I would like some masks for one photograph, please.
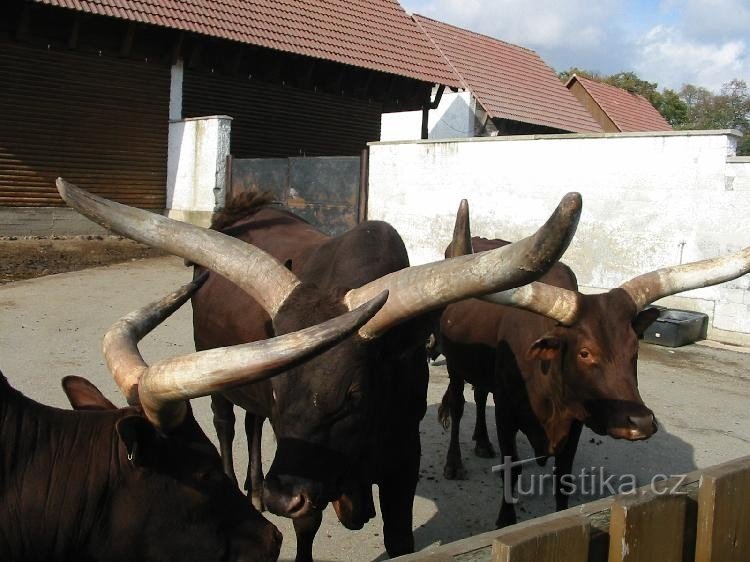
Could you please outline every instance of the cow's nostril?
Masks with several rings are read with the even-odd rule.
[[[298,494],[290,499],[287,510],[290,515],[292,515],[301,510],[305,507],[306,501],[306,497],[302,494]]]
[[[654,416],[651,414],[647,415],[637,416],[628,416],[628,420],[631,426],[636,429],[640,430],[647,433],[652,433],[655,428],[655,423]]]

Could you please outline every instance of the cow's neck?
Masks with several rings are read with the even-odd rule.
[[[525,431],[531,442],[537,456],[552,455],[558,453],[565,444],[572,424],[575,420],[573,413],[565,404],[565,389],[563,388],[562,377],[559,373],[549,371],[545,374],[541,370],[541,366],[537,364],[531,371],[533,375],[526,380],[526,384],[529,388],[529,393],[533,416],[539,426],[536,431]]]
[[[0,374],[0,485],[0,560],[29,560],[70,559],[78,554],[75,546],[87,543],[93,528],[100,518],[100,508],[106,504],[107,482],[118,456],[118,440],[113,438],[114,424],[117,417],[114,412],[75,412],[56,409],[36,403],[10,387]],[[12,548],[13,552],[2,552]]]

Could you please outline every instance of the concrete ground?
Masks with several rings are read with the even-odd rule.
[[[750,355],[739,349],[696,345],[673,349],[642,345],[639,372],[642,397],[660,419],[660,431],[647,442],[629,443],[584,433],[573,470],[587,490],[572,497],[571,506],[607,494],[607,488],[596,485],[604,477],[611,486],[644,485],[656,474],[675,475],[750,454]],[[64,375],[74,374],[89,377],[116,403],[124,404],[104,365],[99,346],[105,329],[121,315],[168,292],[192,276],[177,258],[157,258],[0,285],[0,368],[14,386],[36,400],[63,408],[68,406],[59,382]],[[415,504],[414,525],[418,549],[493,529],[500,493],[499,480],[489,469],[499,461],[474,457],[471,439],[474,411],[469,387],[466,392],[468,402],[461,430],[464,458],[470,475],[467,481],[445,481],[441,474],[449,436],[437,422],[437,407],[448,383],[445,367],[432,365],[428,412],[422,425],[423,443],[422,475]],[[344,530],[329,508],[314,547],[317,560],[372,560],[384,558],[379,517],[357,533]],[[147,361],[192,351],[190,308],[185,306],[143,341],[141,349]],[[524,497],[518,509],[522,520],[553,510],[549,487],[536,497]],[[282,560],[294,558],[294,536],[290,521],[268,515],[285,535]],[[199,399],[195,405],[199,419],[208,434],[213,436],[208,399]],[[244,479],[245,456],[244,439],[238,439],[235,447],[240,479]],[[530,475],[550,474],[551,468],[528,467],[521,482],[528,489],[534,481]],[[264,459],[267,464],[273,453],[273,437],[265,431]],[[531,456],[529,446],[522,442],[521,457]],[[487,417],[492,428],[493,407],[490,402]]]

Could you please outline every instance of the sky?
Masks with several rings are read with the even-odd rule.
[[[686,82],[719,93],[723,84],[736,77],[750,83],[750,0],[399,0],[405,10],[501,39],[536,51],[543,60],[558,72],[573,67],[610,74],[632,70],[642,79],[657,83],[660,91],[667,87],[678,91]]]

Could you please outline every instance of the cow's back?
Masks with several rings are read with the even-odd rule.
[[[192,299],[195,344],[197,349],[208,349],[256,341],[270,337],[272,333],[269,316],[259,304],[236,285],[217,274],[211,273],[203,286]],[[222,230],[228,234],[264,250],[282,263],[289,263],[295,272],[304,266],[305,262],[316,246],[329,238],[304,221],[292,214],[277,208],[264,208]]]
[[[510,351],[518,357],[542,333],[554,326],[554,321],[540,315],[513,307],[488,303],[478,299],[468,299],[448,306],[441,317],[441,333],[444,352],[449,363],[467,382],[493,388],[493,371],[495,367],[497,350]],[[538,280],[543,283],[570,289],[577,289],[576,277],[567,265],[558,262]],[[473,237],[472,244],[475,253],[491,250],[510,243],[504,240]]]
[[[289,267],[301,281],[342,296],[348,289],[358,287],[393,271],[409,266],[408,256],[402,240],[393,227],[381,221],[367,221],[332,239],[292,213],[278,208],[265,207],[222,229],[226,233],[260,248]],[[274,336],[270,317],[259,304],[239,287],[217,274],[211,273],[203,286],[192,299],[194,336],[196,349],[209,349],[261,340]],[[256,392],[246,392],[242,387],[224,393],[235,403],[251,411],[267,414],[268,397],[261,387],[266,385],[255,385]],[[414,330],[412,321],[390,331],[378,346],[403,348],[419,340],[423,346],[425,336]]]

